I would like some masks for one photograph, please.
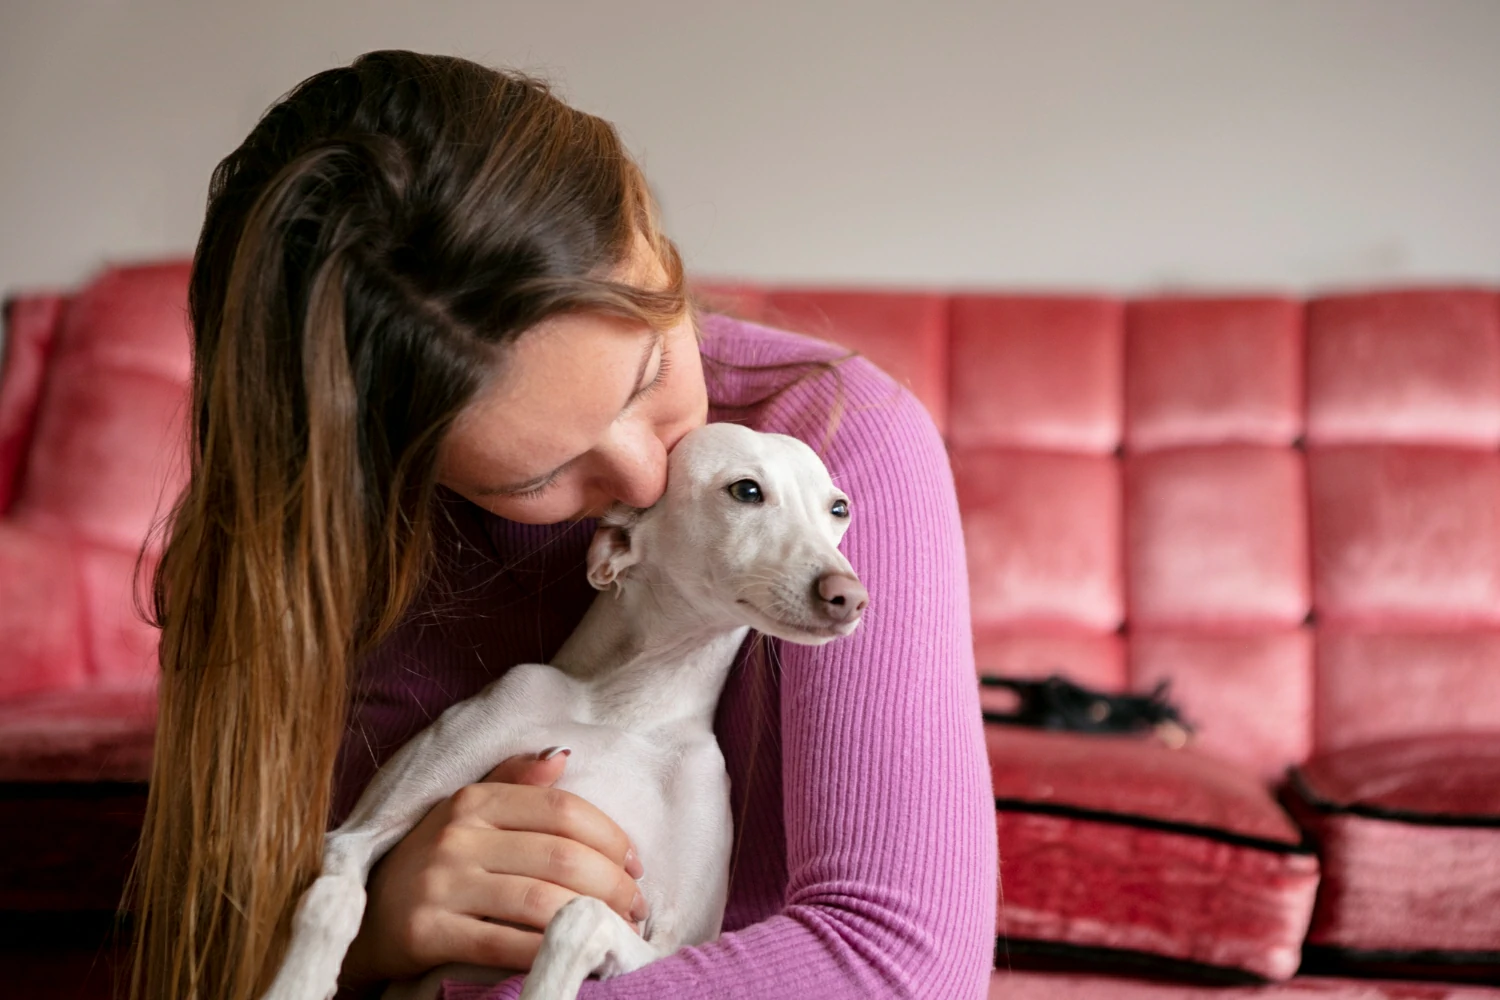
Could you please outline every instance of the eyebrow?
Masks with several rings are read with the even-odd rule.
[[[531,478],[523,482],[497,487],[478,490],[476,495],[489,496],[522,493],[539,486],[554,478],[582,455],[575,455],[546,473]],[[649,340],[640,360],[634,382],[635,387],[620,409],[621,414],[642,395],[649,386],[642,384],[652,356],[655,352],[657,345],[665,339],[659,331],[656,336]]]

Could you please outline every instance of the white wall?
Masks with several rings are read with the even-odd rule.
[[[2,0],[0,13],[0,290],[76,282],[104,260],[187,253],[195,240],[210,171],[272,100],[306,75],[379,46],[445,51],[550,74],[574,103],[614,120],[644,162],[690,264],[701,273],[808,282],[1144,288],[1267,285],[1300,289],[1350,283],[1500,279],[1500,0],[1044,0],[1004,3],[493,2],[350,0]]]

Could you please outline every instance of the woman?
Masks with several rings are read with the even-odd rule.
[[[190,288],[194,357],[192,466],[155,582],[162,666],[155,774],[132,899],[138,926],[134,992],[147,997],[254,998],[274,971],[296,897],[318,871],[324,826],[340,821],[380,762],[440,712],[518,662],[547,660],[592,599],[580,569],[593,515],[615,501],[647,507],[663,493],[667,451],[693,426],[726,417],[800,436],[819,448],[858,512],[843,547],[872,594],[872,610],[856,636],[815,650],[772,643],[733,674],[716,725],[733,783],[737,844],[724,936],[623,978],[585,986],[585,997],[977,995],[987,983],[994,911],[994,841],[969,644],[967,590],[952,482],[941,443],[920,406],[870,366],[809,340],[717,317],[694,316],[675,247],[661,234],[647,187],[609,124],[565,106],[537,83],[450,58],[382,51],[309,79],[274,107],[215,172]],[[346,992],[455,961],[528,969],[547,919],[574,893],[598,895],[635,922],[645,915],[633,886],[642,864],[614,822],[580,800],[549,788],[567,765],[566,753],[514,759],[434,809],[373,871],[364,924],[343,968]],[[518,979],[498,987],[448,985],[448,997],[514,996]]]

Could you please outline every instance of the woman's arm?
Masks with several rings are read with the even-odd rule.
[[[819,1000],[896,996],[955,998],[984,995],[992,965],[996,890],[996,839],[972,658],[966,569],[952,477],[941,441],[921,405],[860,360],[844,366],[845,414],[825,459],[852,501],[854,517],[843,547],[872,597],[858,633],[818,649],[779,644],[781,759],[787,881],[781,913],[612,981],[586,983],[581,996],[589,1000],[682,997],[815,997]],[[825,378],[778,401],[761,428],[792,433],[818,444],[833,391]],[[472,1000],[515,997],[518,979],[493,988],[450,983],[444,996]],[[779,896],[780,885],[759,888]]]

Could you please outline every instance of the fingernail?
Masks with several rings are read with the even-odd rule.
[[[639,859],[635,850],[632,846],[627,852],[624,859],[624,868],[631,877],[635,879],[642,878],[644,871],[643,866]]]
[[[646,900],[638,890],[633,901],[630,915],[632,919],[638,923],[642,922],[649,916],[649,909]]]
[[[566,746],[555,746],[546,749],[539,753],[537,759],[541,761],[547,761],[559,755],[569,755],[571,752],[571,748]]]

